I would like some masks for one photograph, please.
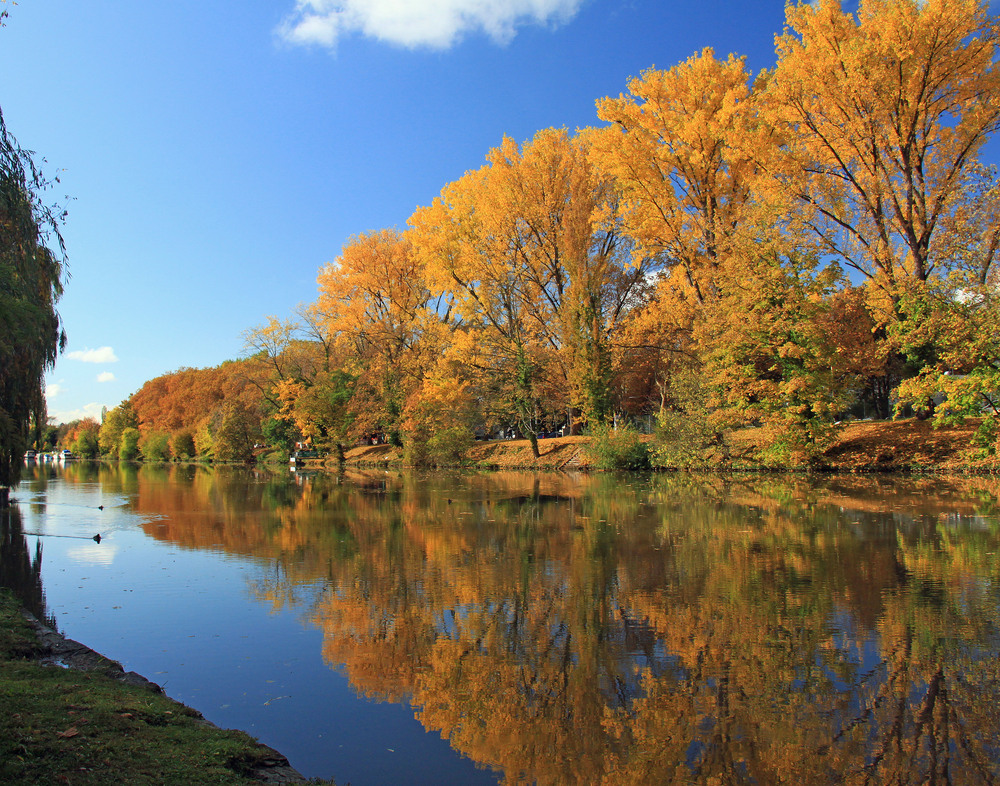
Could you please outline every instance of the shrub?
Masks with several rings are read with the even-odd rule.
[[[591,429],[591,440],[587,450],[597,468],[605,470],[642,470],[650,468],[650,456],[647,444],[632,425],[626,425],[615,428],[605,425],[599,425]]]
[[[407,463],[415,466],[428,465],[453,464],[461,461],[474,440],[472,425],[472,402],[468,383],[460,380],[445,368],[438,368],[433,371],[406,404],[402,428],[404,436],[404,455]]]
[[[715,412],[708,402],[709,393],[698,371],[688,369],[680,371],[672,378],[670,389],[671,406],[659,412],[652,450],[652,462],[655,466],[673,469],[685,469],[720,465],[728,459],[728,448],[723,431],[716,422]]]
[[[194,438],[192,432],[188,430],[181,430],[170,436],[170,450],[173,456],[178,459],[187,460],[195,456],[196,452]]]
[[[97,457],[99,452],[98,436],[96,431],[91,430],[84,430],[79,433],[76,439],[72,444],[71,449],[75,454],[82,458],[92,459]]]
[[[151,432],[140,439],[139,447],[144,460],[151,462],[162,462],[170,459],[169,435],[163,432]]]

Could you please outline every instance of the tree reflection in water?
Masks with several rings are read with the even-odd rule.
[[[358,692],[373,699],[411,703],[420,721],[474,760],[502,771],[511,783],[990,783],[1000,778],[1000,725],[997,485],[986,481],[737,478],[678,476],[633,477],[506,474],[480,476],[362,473],[289,479],[258,474],[186,469],[124,473],[107,467],[102,481],[133,490],[137,512],[157,514],[147,533],[188,547],[220,549],[273,563],[271,579],[254,588],[262,602],[296,610],[324,632],[324,659],[345,672]]]
[[[55,622],[47,612],[41,578],[41,570],[43,551],[41,540],[36,538],[35,548],[31,551],[23,531],[20,512],[15,503],[8,508],[0,509],[0,588],[11,590],[24,608],[51,627],[55,628]]]

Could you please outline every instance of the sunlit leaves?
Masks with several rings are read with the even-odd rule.
[[[788,7],[789,30],[778,39],[778,65],[767,81],[767,116],[776,127],[786,160],[771,170],[787,193],[794,198],[799,218],[817,235],[826,251],[868,277],[882,276],[889,285],[901,276],[924,280],[951,262],[938,252],[943,222],[962,192],[978,151],[1000,122],[1000,76],[996,64],[997,23],[976,0],[864,0],[855,19],[834,0]]]
[[[613,124],[596,138],[594,156],[613,177],[622,196],[625,226],[643,254],[660,254],[681,273],[673,278],[677,286],[690,289],[698,301],[710,296],[717,263],[732,249],[734,234],[741,229],[749,196],[747,183],[748,157],[743,150],[752,122],[749,77],[742,59],[734,57],[719,62],[710,48],[667,71],[651,70],[629,83],[630,95],[598,100],[598,117]]]

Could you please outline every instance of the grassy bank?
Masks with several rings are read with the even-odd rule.
[[[834,472],[1000,472],[1000,463],[995,457],[983,459],[971,443],[977,424],[971,421],[967,425],[935,429],[930,422],[911,418],[891,421],[860,421],[846,423],[839,427],[835,440],[823,454],[822,468]],[[472,468],[487,469],[588,470],[597,469],[597,461],[589,448],[589,437],[574,436],[540,440],[539,444],[541,456],[534,458],[527,440],[476,442],[466,454],[466,465]],[[355,447],[346,453],[347,463],[357,465],[401,465],[405,463],[402,449],[389,445]],[[797,469],[793,467],[776,467],[755,458],[754,443],[760,434],[752,428],[731,434],[733,447],[741,456],[737,468],[742,470],[763,469]]]
[[[0,783],[26,786],[40,784],[102,785],[111,782],[127,784],[219,784],[256,784],[267,776],[269,782],[303,782],[281,756],[244,733],[220,729],[204,721],[198,713],[145,686],[127,683],[119,665],[88,651],[87,670],[43,663],[54,656],[48,635],[29,624],[12,594],[0,589]]]

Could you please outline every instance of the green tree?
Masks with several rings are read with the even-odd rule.
[[[127,461],[132,461],[139,457],[139,444],[140,434],[137,428],[133,427],[127,427],[122,431],[117,454],[120,460]]]
[[[79,458],[92,459],[97,458],[99,451],[98,431],[92,428],[85,428],[80,430],[72,444],[71,449]]]
[[[826,329],[829,298],[838,283],[838,270],[829,267],[817,272],[818,263],[809,257],[791,256],[765,256],[741,266],[743,277],[729,276],[711,320],[705,321],[701,341],[706,348],[706,376],[719,395],[721,421],[732,426],[758,424],[764,427],[760,449],[769,460],[798,464],[815,460],[828,443],[834,413],[842,409],[844,402],[842,386],[835,375],[836,350]]]
[[[193,433],[188,428],[171,434],[169,442],[171,454],[177,459],[188,460],[196,455],[196,451]]]
[[[113,458],[119,458],[119,450],[122,434],[126,428],[138,428],[138,417],[128,398],[119,405],[106,413],[100,428],[98,439],[101,454]]]
[[[267,446],[284,451],[289,452],[293,449],[295,442],[299,440],[301,436],[297,427],[291,422],[277,415],[271,415],[263,420],[261,426],[262,435]]]
[[[8,488],[19,482],[25,450],[32,440],[37,441],[46,422],[43,382],[45,372],[52,367],[66,340],[55,305],[61,295],[64,263],[61,257],[63,249],[59,228],[64,214],[40,201],[48,184],[30,154],[22,149],[8,132],[0,110],[0,506],[6,506]],[[60,253],[53,252],[45,243],[55,240]]]
[[[139,448],[145,461],[156,462],[160,462],[169,461],[170,455],[169,434],[162,432],[149,432],[140,439]]]
[[[255,445],[263,440],[260,424],[260,417],[247,406],[238,400],[226,405],[221,415],[221,422],[214,436],[214,457],[215,461],[253,463]]]
[[[52,424],[44,427],[41,437],[38,444],[38,449],[44,451],[49,451],[54,450],[57,444],[58,428]]]

